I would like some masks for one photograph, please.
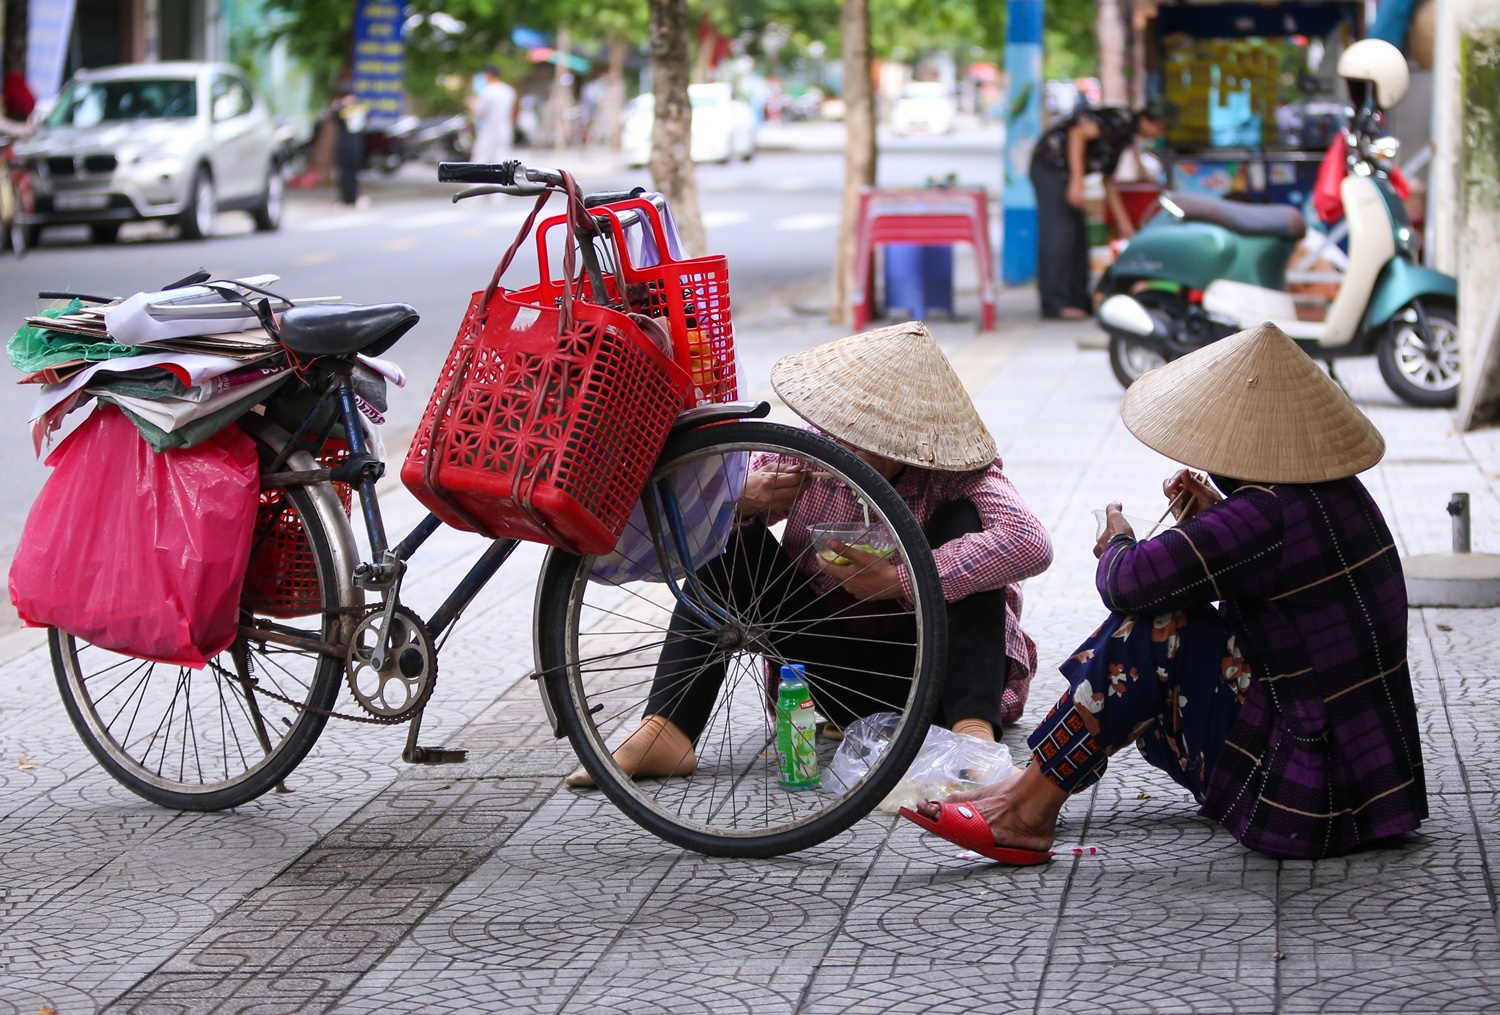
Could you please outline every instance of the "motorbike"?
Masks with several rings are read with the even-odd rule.
[[[442,116],[420,119],[413,115],[406,115],[394,122],[388,129],[366,132],[366,168],[376,168],[386,175],[394,174],[405,162],[422,161],[433,162],[466,160],[472,147],[472,131],[466,117],[461,115]]]
[[[1188,194],[1162,193],[1159,211],[1129,240],[1100,281],[1098,319],[1108,335],[1111,367],[1124,387],[1147,370],[1251,326],[1270,320],[1331,371],[1336,359],[1375,354],[1384,381],[1401,400],[1416,406],[1452,406],[1456,401],[1460,374],[1456,279],[1416,263],[1416,237],[1402,201],[1388,178],[1399,147],[1393,138],[1381,136],[1382,111],[1401,101],[1409,81],[1405,60],[1394,46],[1379,40],[1361,40],[1344,51],[1337,69],[1348,85],[1353,106],[1344,134],[1348,170],[1339,191],[1348,228],[1348,266],[1322,320],[1302,320],[1286,282],[1287,265],[1307,229],[1300,210],[1290,205],[1254,205]]]

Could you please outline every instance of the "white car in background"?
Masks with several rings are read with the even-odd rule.
[[[12,155],[29,169],[34,201],[33,211],[17,217],[33,245],[42,227],[57,224],[88,224],[95,242],[114,242],[123,222],[158,219],[176,223],[183,238],[199,239],[211,234],[218,211],[234,209],[249,211],[258,230],[277,230],[281,216],[283,178],[272,117],[238,66],[211,63],[163,62],[78,71],[31,137],[16,145]]]
[[[921,134],[946,134],[952,131],[957,111],[952,89],[939,82],[910,82],[904,88],[893,109],[891,117],[891,130],[898,135]]]
[[[727,163],[736,158],[748,161],[755,155],[754,116],[748,102],[734,97],[730,85],[722,83],[690,84],[688,91],[692,106],[691,157],[694,162],[714,162]],[[628,164],[634,167],[645,166],[650,159],[654,121],[654,96],[644,93],[631,100],[626,106],[622,131],[622,148]]]

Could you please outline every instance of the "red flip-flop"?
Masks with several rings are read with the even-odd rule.
[[[1047,863],[1054,854],[1052,850],[1035,850],[994,845],[992,832],[987,823],[970,804],[937,803],[940,810],[939,818],[935,821],[915,810],[904,807],[899,810],[901,815],[924,829],[944,839],[995,861],[1009,865],[1026,866]]]

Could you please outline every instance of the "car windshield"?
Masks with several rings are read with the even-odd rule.
[[[74,82],[66,89],[46,121],[47,126],[89,127],[99,123],[148,119],[174,119],[195,117],[197,110],[195,81],[188,79],[156,79],[158,80],[84,81]]]

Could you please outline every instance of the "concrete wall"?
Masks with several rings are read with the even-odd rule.
[[[1462,429],[1500,422],[1500,339],[1495,334],[1500,315],[1500,286],[1494,267],[1500,263],[1500,26],[1468,29],[1461,34],[1459,68],[1462,117],[1459,130],[1461,158],[1457,182],[1459,221],[1458,271],[1460,295],[1460,331],[1465,372],[1459,415]]]

